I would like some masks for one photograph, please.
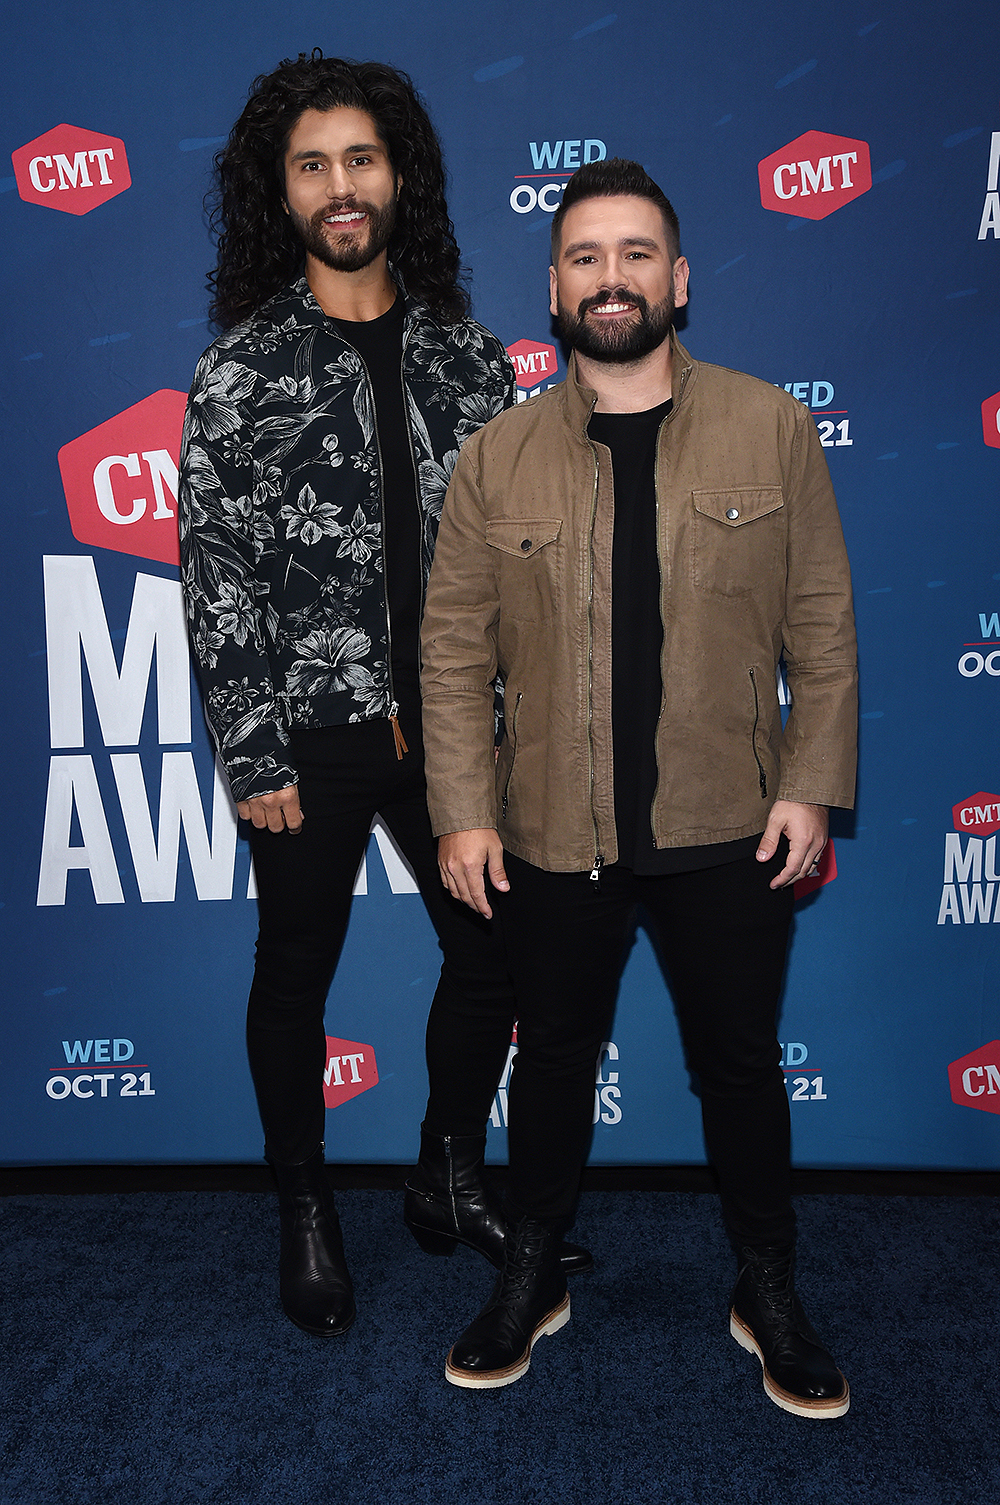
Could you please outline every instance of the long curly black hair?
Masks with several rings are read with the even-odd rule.
[[[211,225],[217,237],[217,265],[208,276],[211,319],[224,330],[246,319],[302,272],[304,250],[284,208],[284,157],[291,131],[306,109],[326,110],[344,106],[365,111],[373,118],[396,173],[402,177],[395,227],[387,250],[409,293],[423,300],[442,323],[453,323],[468,314],[470,305],[445,196],[445,177],[439,140],[409,76],[385,64],[325,58],[319,48],[282,62],[272,73],[255,78],[246,106],[215,162],[216,185],[208,200]]]

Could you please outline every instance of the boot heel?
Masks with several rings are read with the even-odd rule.
[[[430,1230],[408,1221],[406,1225],[422,1250],[430,1255],[445,1256],[452,1255],[459,1240],[454,1236]]]

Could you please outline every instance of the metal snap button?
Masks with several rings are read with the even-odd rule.
[[[739,509],[735,508],[729,508],[726,512],[726,518],[731,521],[734,521],[740,517]]]
[[[532,539],[528,538],[522,540],[520,547],[522,551],[529,552],[532,547]]]

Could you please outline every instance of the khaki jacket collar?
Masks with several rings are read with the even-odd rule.
[[[567,368],[567,375],[562,391],[565,418],[571,428],[583,438],[597,400],[596,392],[579,381],[575,350],[570,356]],[[677,338],[676,333],[672,329],[672,393],[675,412],[691,386],[697,370],[697,364]]]

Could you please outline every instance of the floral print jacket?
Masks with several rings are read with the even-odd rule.
[[[186,413],[181,453],[179,497],[182,577],[190,629],[210,723],[236,800],[269,793],[297,782],[286,728],[340,724],[394,714],[383,563],[381,464],[371,389],[362,359],[318,306],[304,277],[212,344],[198,363]],[[422,512],[423,576],[426,583],[446,488],[463,440],[514,401],[511,362],[496,337],[470,319],[441,326],[423,304],[406,297],[402,365],[410,438]]]

